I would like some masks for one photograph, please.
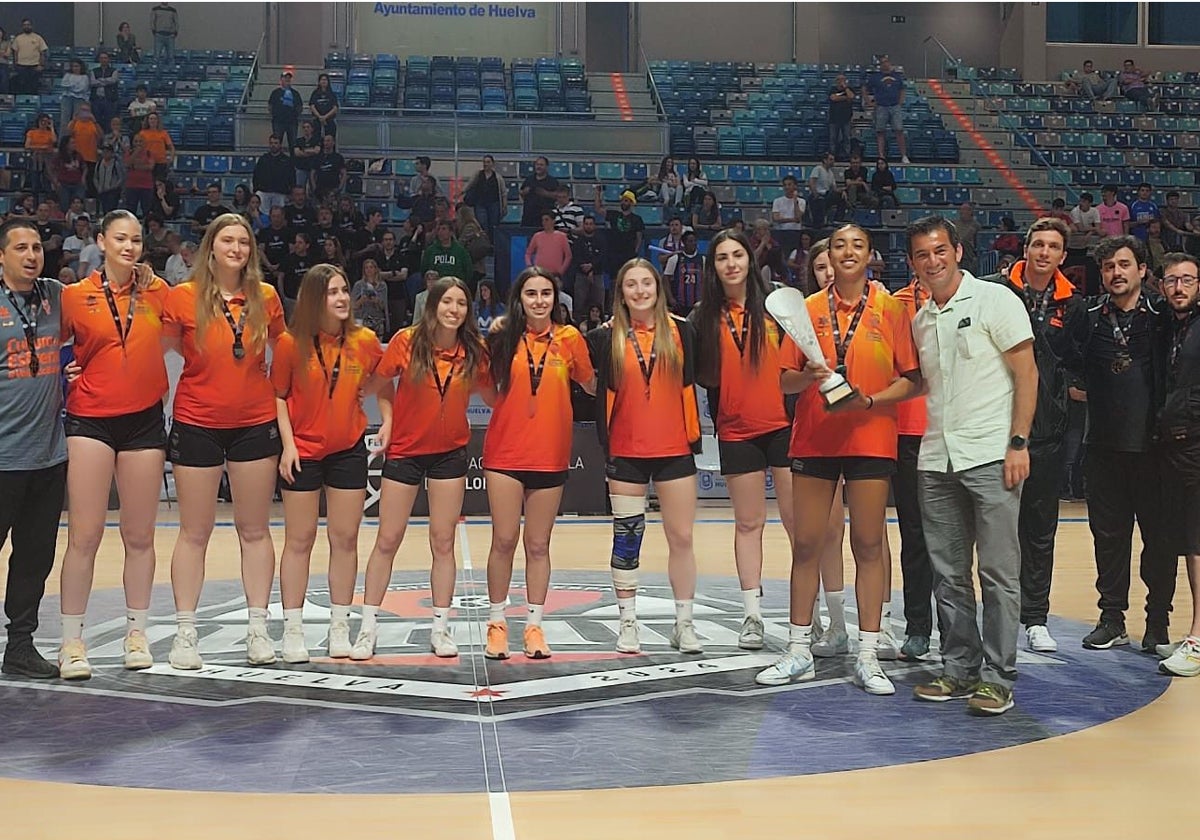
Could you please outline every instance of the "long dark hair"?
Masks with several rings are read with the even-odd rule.
[[[490,359],[490,370],[492,379],[498,392],[505,393],[510,385],[512,363],[526,329],[526,319],[521,297],[524,285],[531,279],[539,277],[551,282],[554,293],[555,306],[551,310],[552,323],[561,323],[558,305],[560,287],[557,278],[551,273],[537,266],[531,266],[520,273],[510,287],[507,315],[501,330],[487,337]]]
[[[727,228],[715,235],[708,244],[708,258],[704,263],[704,273],[700,288],[700,303],[696,313],[696,322],[699,327],[700,340],[696,343],[697,353],[697,378],[704,387],[714,388],[721,383],[721,330],[725,329],[725,289],[717,272],[716,254],[718,245],[732,240],[742,247],[750,261],[746,277],[746,317],[750,319],[750,366],[757,370],[767,338],[766,322],[767,314],[766,304],[767,294],[763,286],[762,277],[748,237],[732,228]]]
[[[302,279],[297,301],[288,330],[295,340],[301,359],[307,359],[315,350],[313,339],[320,331],[321,319],[326,309],[329,286],[334,277],[340,277],[349,284],[346,274],[341,268],[327,263],[320,263],[307,270]],[[351,300],[350,316],[342,325],[341,334],[345,336],[358,329],[355,325],[353,304]]]
[[[411,340],[409,373],[412,381],[419,381],[435,369],[434,336],[438,326],[437,311],[441,300],[452,287],[462,290],[468,303],[467,313],[457,332],[457,339],[464,351],[465,361],[458,374],[469,381],[473,380],[484,359],[484,345],[470,307],[471,295],[469,287],[460,278],[445,276],[437,280],[429,290],[422,315],[413,332]]]

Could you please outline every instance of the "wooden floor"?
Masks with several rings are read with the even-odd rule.
[[[576,838],[760,838],[957,835],[1022,838],[1139,838],[1174,836],[1188,824],[1200,767],[1200,728],[1187,716],[1200,709],[1200,680],[1175,679],[1163,697],[1129,716],[1073,734],[1002,750],[939,761],[823,775],[675,787],[510,794],[507,801],[490,801],[488,795],[296,796],[167,792],[0,780],[0,836],[6,840],[140,838],[321,838],[383,832],[434,838],[519,838],[525,840]],[[1089,623],[1096,619],[1093,559],[1083,505],[1063,505],[1052,599],[1053,614]],[[609,530],[598,524],[558,528],[554,536],[553,555],[572,558],[571,569],[605,571]],[[700,574],[732,576],[731,525],[699,524],[695,532]],[[231,528],[218,528],[209,551],[209,579],[237,579],[237,541]],[[97,567],[96,589],[121,586],[120,545],[115,529],[107,532]],[[765,578],[785,579],[788,553],[781,527],[769,526]],[[426,568],[423,528],[414,528],[398,559],[397,570]],[[658,572],[665,567],[661,529],[649,527],[642,565]],[[1145,589],[1134,574],[1129,634],[1140,640]],[[158,530],[159,580],[167,583],[174,527]],[[1183,630],[1190,617],[1182,571],[1172,629]],[[487,550],[487,527],[467,529],[478,566]],[[329,757],[330,772],[351,773],[350,756]],[[360,539],[363,559],[370,550],[375,528],[366,526]],[[323,550],[318,545],[313,571],[322,572]],[[1147,659],[1147,679],[1155,679],[1152,660]],[[892,545],[899,546],[897,529],[891,525]],[[57,591],[57,567],[49,591]]]

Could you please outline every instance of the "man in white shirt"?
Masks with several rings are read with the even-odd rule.
[[[803,218],[808,205],[805,199],[799,196],[795,176],[787,175],[782,180],[784,195],[773,200],[771,209],[772,219],[776,228],[782,230],[799,230],[803,228]]]
[[[681,219],[677,216],[671,218],[668,224],[668,234],[658,241],[657,246],[659,250],[658,259],[660,269],[664,267],[671,256],[682,251],[684,243],[684,235],[693,229],[684,225]]]
[[[90,217],[86,214],[81,214],[74,219],[74,233],[63,241],[62,265],[70,267],[75,273],[77,278],[82,279],[87,276],[83,271],[81,256],[83,250],[90,241],[94,245],[94,237],[91,232]]]
[[[928,424],[918,459],[923,525],[935,581],[943,663],[943,676],[913,690],[917,699],[938,702],[966,698],[969,712],[996,716],[1012,708],[1021,605],[1020,584],[1021,555],[1018,528],[1022,483],[1029,474],[1028,441],[1036,405],[1038,381],[1030,319],[1020,300],[1002,285],[982,281],[958,268],[963,251],[954,227],[941,217],[931,216],[915,222],[908,230],[908,256],[915,275],[931,296],[912,321],[927,393]],[[971,571],[976,546],[984,607],[981,633],[976,618],[976,604]]]
[[[1099,211],[1093,204],[1094,198],[1091,192],[1085,192],[1080,195],[1079,204],[1070,211],[1070,233],[1065,266],[1083,266],[1085,274],[1085,293],[1089,295],[1099,290],[1099,273],[1098,266],[1090,255],[1099,241],[1104,235]]]

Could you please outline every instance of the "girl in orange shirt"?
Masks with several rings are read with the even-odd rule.
[[[146,116],[144,126],[138,134],[143,140],[155,163],[154,173],[156,178],[166,179],[170,167],[174,164],[175,150],[172,139],[167,131],[163,129],[160,115],[156,113],[151,113]]]
[[[355,325],[347,279],[340,268],[320,263],[305,273],[288,333],[281,335],[275,347],[271,371],[283,449],[279,470],[284,482],[285,543],[280,564],[280,588],[284,615],[283,660],[292,664],[310,661],[301,623],[312,550],[317,534],[321,488],[326,497],[331,618],[327,651],[332,659],[350,656],[349,614],[357,573],[357,543],[366,493],[368,452],[363,437],[368,422],[358,393],[374,372],[384,352],[374,332]],[[379,434],[384,447],[389,442],[393,395],[389,388],[377,397],[383,423]]]
[[[275,662],[274,646],[267,631],[268,603],[274,577],[274,549],[269,528],[269,516],[281,446],[273,387],[267,377],[266,350],[284,330],[283,309],[273,288],[263,281],[253,235],[244,217],[231,213],[215,218],[201,242],[191,279],[171,289],[163,319],[167,346],[184,356],[184,368],[176,389],[168,448],[179,500],[180,528],[171,563],[178,629],[168,658],[172,667],[189,670],[202,668],[195,621],[204,575],[204,558],[216,517],[217,496],[223,471],[228,473],[233,499],[234,522],[240,543],[242,576],[248,608],[247,657],[252,666]]]
[[[761,609],[762,542],[766,519],[765,479],[768,470],[772,473],[780,517],[790,543],[792,531],[792,507],[790,463],[787,452],[791,426],[779,380],[779,354],[782,332],[764,308],[766,293],[749,239],[742,233],[726,229],[712,238],[703,276],[700,302],[689,317],[698,333],[698,380],[707,387],[718,439],[721,473],[725,478],[735,516],[734,554],[746,613],[738,642],[739,648],[755,650],[763,648],[764,630]]]
[[[470,289],[461,279],[443,276],[430,287],[419,323],[395,335],[376,370],[373,387],[399,376],[396,401],[403,409],[393,413],[392,429],[382,476],[377,537],[366,570],[362,624],[351,653],[353,661],[372,658],[378,636],[377,614],[390,580],[394,558],[404,538],[412,508],[422,483],[427,485],[429,512],[429,541],[432,554],[431,583],[433,610],[431,649],[439,657],[457,657],[457,647],[448,625],[456,573],[454,551],[456,526],[461,513],[468,462],[465,448],[471,436],[466,413],[471,392],[487,386],[486,352],[471,311]]]
[[[550,537],[567,478],[572,438],[571,381],[577,382],[589,393],[595,394],[595,375],[586,343],[576,328],[560,323],[557,304],[560,287],[553,275],[534,265],[518,275],[511,289],[507,316],[501,329],[488,338],[491,379],[495,383],[494,406],[484,443],[483,459],[492,525],[492,538],[487,567],[490,606],[485,657],[505,660],[509,655],[505,609],[512,577],[514,553],[521,534],[522,508],[526,516],[523,543],[525,552],[527,620],[523,636],[525,657],[543,660],[551,655],[541,625],[550,579]]]
[[[606,470],[614,519],[614,535],[611,568],[620,616],[617,652],[641,653],[635,600],[645,523],[645,497],[648,484],[653,479],[661,507],[663,527],[669,549],[668,570],[676,602],[676,621],[669,644],[684,653],[703,652],[692,622],[696,574],[693,539],[697,489],[694,455],[700,451],[699,413],[694,386],[694,332],[690,324],[669,314],[668,293],[660,274],[650,262],[637,258],[624,263],[613,282],[618,294],[611,325],[590,332],[587,339],[598,378],[597,430],[607,455]]]
[[[127,611],[124,662],[127,669],[145,669],[154,664],[144,632],[155,570],[154,537],[166,442],[162,402],[169,386],[161,347],[162,317],[169,288],[141,259],[144,245],[141,224],[131,213],[117,209],[103,217],[96,240],[104,256],[104,268],[64,290],[62,304],[63,342],[73,340],[75,359],[82,373],[71,377],[67,398],[68,493],[69,503],[68,541],[61,574],[62,643],[58,659],[63,679],[88,679],[92,671],[82,637],[84,617],[93,581],[95,558],[104,534],[111,483],[115,474],[120,498],[120,534],[125,550],[124,577]]]
[[[31,153],[28,168],[30,179],[29,188],[39,202],[50,187],[50,163],[57,150],[58,139],[55,132],[52,118],[48,114],[38,113],[34,127],[26,131],[24,148]]]

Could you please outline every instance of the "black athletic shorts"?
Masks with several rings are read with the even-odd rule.
[[[831,481],[843,478],[847,481],[878,479],[889,479],[896,471],[896,460],[887,458],[863,456],[844,456],[840,457],[817,457],[792,459],[791,470],[793,474]]]
[[[104,418],[82,417],[68,413],[65,420],[65,433],[67,437],[83,437],[101,441],[116,453],[152,449],[166,449],[167,439],[162,403],[158,402],[144,410],[128,414]]]
[[[193,467],[210,467],[221,466],[226,462],[249,462],[271,457],[278,457],[283,449],[277,422],[273,420],[265,423],[245,427],[228,429],[211,429],[174,420],[169,436],[168,457],[174,466]]]
[[[521,483],[525,490],[536,490],[556,488],[564,486],[567,481],[569,470],[549,472],[524,470],[510,470],[489,468],[485,466],[485,470],[498,473],[509,477]]]
[[[790,426],[749,439],[738,441],[725,441],[718,438],[718,445],[721,475],[737,475],[763,471],[770,467],[788,468],[791,462],[788,455],[791,432]]]
[[[662,482],[694,476],[697,472],[694,456],[690,453],[686,455],[649,458],[636,458],[616,456],[609,456],[606,465],[606,474],[609,479],[629,483],[645,485],[654,480]]]
[[[295,481],[290,484],[284,479],[282,486],[282,490],[297,492],[319,491],[322,487],[345,490],[362,490],[367,487],[368,455],[365,443],[360,440],[359,444],[350,449],[331,454],[322,459],[301,459],[299,472],[295,474]]]
[[[1161,448],[1163,467],[1162,498],[1166,514],[1164,521],[1172,552],[1177,554],[1200,555],[1200,440],[1165,441]]]
[[[448,452],[422,455],[404,458],[385,460],[382,472],[383,478],[418,487],[424,479],[435,480],[465,479],[468,466],[468,460],[465,446]]]

